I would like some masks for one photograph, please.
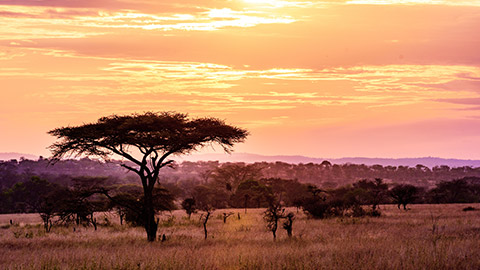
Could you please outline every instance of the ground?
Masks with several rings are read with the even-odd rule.
[[[467,205],[480,209],[480,204],[453,204],[448,205],[411,205],[409,211],[399,210],[393,205],[381,206],[382,216],[377,218],[335,218],[320,220],[310,219],[293,209],[288,209],[298,215],[293,225],[293,238],[289,240],[284,229],[280,225],[277,241],[273,241],[272,233],[267,231],[262,216],[263,209],[249,209],[247,213],[239,209],[216,210],[208,224],[209,239],[203,240],[203,229],[199,223],[200,213],[193,215],[189,221],[185,213],[179,210],[161,216],[160,235],[166,234],[166,242],[147,243],[144,229],[119,225],[116,217],[110,214],[97,213],[97,220],[105,223],[105,216],[111,222],[111,226],[99,226],[97,231],[90,227],[55,227],[47,235],[43,231],[38,214],[14,215],[0,215],[0,269],[7,269],[480,269],[480,211],[462,211]],[[240,213],[240,220],[235,213],[224,225],[221,215],[224,211]],[[15,222],[13,226],[9,225],[10,218]]]

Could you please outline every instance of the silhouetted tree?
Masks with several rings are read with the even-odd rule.
[[[258,180],[261,176],[261,168],[254,164],[234,163],[226,163],[214,170],[210,176],[214,181],[217,185],[222,187],[232,194],[235,193],[239,184],[245,181],[250,180]]]
[[[385,196],[388,192],[388,184],[383,183],[383,179],[377,177],[374,181],[370,181],[365,179],[357,182],[353,184],[353,188],[359,189],[363,189],[365,192],[362,199],[362,203],[369,204],[372,206],[372,211],[376,211],[379,204],[384,200]]]
[[[223,214],[222,212],[223,218],[223,222],[226,223],[227,219],[235,213],[232,212],[224,212]]]
[[[327,197],[326,192],[320,189],[314,185],[309,184],[307,187],[308,195],[302,199],[302,209],[312,217],[317,218],[325,218],[331,211],[333,205],[327,202]]]
[[[479,202],[479,186],[480,178],[472,177],[466,177],[466,178],[451,180],[453,181],[443,181],[437,184],[435,188],[429,191],[429,196],[431,200],[436,203],[464,203]]]
[[[295,216],[294,214],[290,212],[285,217],[286,220],[285,221],[283,224],[283,227],[287,232],[288,237],[292,237],[293,226],[293,222],[295,218]]]
[[[188,220],[189,218],[190,220],[191,214],[196,212],[196,203],[194,198],[187,198],[183,200],[181,204],[182,208],[185,210],[188,216]]]
[[[273,235],[274,241],[276,240],[276,233],[278,228],[278,224],[279,220],[283,218],[285,210],[282,205],[280,200],[273,197],[269,199],[269,206],[264,213],[264,219],[267,223],[267,229],[271,231]]]
[[[59,140],[50,147],[54,159],[58,160],[67,155],[78,155],[97,156],[107,159],[114,153],[126,159],[131,163],[122,163],[123,167],[137,174],[140,178],[143,188],[143,217],[148,241],[155,241],[158,225],[155,219],[155,212],[153,200],[153,191],[161,168],[171,165],[174,161],[167,159],[173,155],[187,154],[201,147],[215,143],[223,147],[224,151],[229,152],[235,143],[244,141],[248,134],[246,130],[231,126],[216,118],[205,118],[191,119],[185,114],[170,112],[157,113],[147,112],[148,113],[122,116],[114,115],[100,118],[97,122],[74,127],[64,127],[55,129],[48,132]],[[140,155],[139,159],[130,151],[133,147]]]
[[[390,190],[390,195],[393,199],[394,201],[397,205],[398,209],[400,209],[400,205],[403,205],[403,209],[407,211],[406,205],[412,202],[413,202],[418,191],[418,188],[412,185],[408,184],[402,184],[394,187]]]
[[[261,202],[266,200],[267,195],[268,196],[269,192],[268,188],[256,180],[250,180],[246,180],[241,182],[238,186],[234,195],[233,196],[233,205],[238,207],[243,206],[246,214],[249,203],[252,200],[257,202],[257,207],[259,207]]]
[[[207,224],[210,217],[214,210],[212,207],[208,206],[204,207],[201,209],[206,212],[204,216],[202,214],[202,218],[201,218],[204,230],[204,239],[206,240],[208,237]]]
[[[226,208],[228,196],[223,190],[219,190],[211,186],[202,185],[195,187],[193,194],[198,210],[205,212],[201,216],[200,220],[202,221],[204,232],[205,239],[209,238],[208,237],[207,224],[209,219],[216,208]]]

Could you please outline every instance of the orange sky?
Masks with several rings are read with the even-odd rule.
[[[412,0],[305,1],[299,0],[185,0],[181,1],[133,0],[5,0],[0,2],[0,152],[19,152],[50,156],[47,147],[55,140],[45,133],[55,127],[91,122],[104,115],[171,110],[188,113],[193,116],[214,116],[250,130],[251,134],[246,143],[236,146],[236,151],[270,155],[303,155],[315,157],[365,156],[370,157],[408,157],[431,156],[480,159],[480,1]]]

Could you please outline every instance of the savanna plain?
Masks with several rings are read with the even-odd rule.
[[[267,228],[263,216],[264,209],[248,209],[247,213],[240,209],[216,210],[208,224],[208,239],[204,240],[202,224],[199,220],[201,213],[193,214],[190,220],[181,209],[160,215],[159,235],[165,234],[166,240],[148,243],[143,229],[118,224],[117,217],[110,213],[97,213],[97,219],[102,221],[97,230],[92,227],[54,226],[50,233],[45,233],[37,214],[0,215],[0,269],[7,269],[480,269],[480,211],[462,211],[467,205],[479,209],[480,204],[450,204],[446,205],[411,205],[409,211],[399,210],[395,205],[381,205],[381,217],[311,219],[293,208],[286,209],[297,214],[293,226],[293,237],[289,238],[280,225],[276,242]],[[223,223],[222,212],[236,212]]]

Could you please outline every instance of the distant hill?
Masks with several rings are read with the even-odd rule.
[[[12,159],[16,159],[18,160],[23,157],[24,159],[37,160],[39,157],[35,155],[30,154],[18,153],[12,152],[8,152],[10,153],[0,153],[0,160],[7,161]]]
[[[261,162],[274,162],[278,161],[295,164],[306,163],[320,163],[326,160],[333,164],[344,164],[346,163],[371,165],[394,166],[408,166],[413,167],[419,164],[432,168],[432,167],[437,166],[446,165],[450,167],[460,167],[465,166],[480,167],[480,160],[448,159],[433,157],[409,158],[400,158],[396,159],[390,158],[368,158],[362,157],[330,158],[316,158],[293,155],[284,155],[270,156],[245,153],[234,153],[230,155],[220,153],[216,154],[202,154],[186,156],[178,161],[215,161],[217,160],[221,162],[244,162],[248,163]]]

